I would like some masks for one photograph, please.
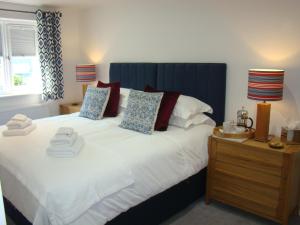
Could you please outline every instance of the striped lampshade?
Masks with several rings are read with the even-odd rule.
[[[76,65],[76,81],[79,82],[88,82],[95,81],[96,79],[96,65],[92,64],[82,64],[80,65]]]
[[[265,101],[277,101],[282,99],[283,91],[284,74],[284,70],[270,69],[250,69],[249,71],[248,90],[248,98],[251,99]]]

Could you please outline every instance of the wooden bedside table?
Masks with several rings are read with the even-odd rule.
[[[61,104],[60,107],[60,113],[61,115],[73,113],[78,112],[80,111],[82,104],[83,103],[72,103],[68,104]]]
[[[289,217],[294,213],[298,213],[299,206],[300,178],[300,145],[295,145],[285,146],[285,148],[277,150],[269,147],[267,143],[258,142],[253,140],[248,140],[242,143],[235,142],[213,137],[210,137],[209,144],[209,160],[207,182],[206,200],[207,204],[213,199],[239,208],[279,223],[284,225],[288,225]]]

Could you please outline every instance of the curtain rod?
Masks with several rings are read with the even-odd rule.
[[[31,11],[18,10],[8,9],[0,8],[0,11],[4,11],[15,12],[24,13],[35,14],[35,12]]]

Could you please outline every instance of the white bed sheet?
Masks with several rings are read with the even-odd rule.
[[[86,143],[89,143],[76,158],[76,160],[84,160],[92,144],[95,149],[101,150],[106,149],[112,151],[114,155],[121,160],[124,168],[129,169],[133,182],[131,185],[123,185],[123,188],[96,201],[82,213],[78,214],[76,218],[66,223],[62,220],[55,220],[55,224],[86,225],[101,225],[112,219],[121,213],[157,194],[176,184],[199,171],[207,165],[208,158],[207,147],[208,136],[212,133],[213,127],[208,125],[203,125],[195,126],[187,130],[170,126],[167,132],[156,132],[152,135],[146,135],[124,129],[117,127],[122,117],[111,118],[98,121],[93,121],[83,118],[78,117],[77,114],[49,118],[35,121],[38,129],[27,137],[30,140],[34,140],[38,134],[43,133],[47,134],[47,138],[40,142],[30,144],[30,148],[44,152],[44,157],[47,158],[46,152],[44,147],[51,138],[51,133],[61,126],[72,126],[78,133],[84,137]],[[22,147],[19,143],[19,137],[11,138],[9,146],[6,138],[0,137],[0,176],[2,181],[4,196],[9,200],[22,212],[25,217],[35,225],[53,225],[53,221],[49,220],[49,210],[42,200],[37,195],[33,193],[34,188],[27,186],[11,168],[7,164],[3,159],[7,158],[10,150],[7,146],[17,149],[19,153],[18,157],[22,157]],[[85,181],[80,173],[77,177],[78,184]],[[62,163],[61,159],[53,159],[53,164]],[[38,162],[42,166],[45,159],[41,157]],[[15,165],[18,161],[10,158],[10,163]],[[74,159],[64,159],[63,163]],[[80,195],[75,197],[80,199]],[[1,126],[0,131],[4,130]]]

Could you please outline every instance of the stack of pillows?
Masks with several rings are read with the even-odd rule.
[[[145,87],[144,91],[133,90],[133,89],[120,88],[120,82],[111,83],[107,84],[99,81],[96,87],[89,86],[86,93],[82,107],[80,112],[80,116],[96,120],[105,117],[114,117],[118,115],[120,109],[124,114],[120,127],[136,131],[147,134],[152,134],[154,130],[161,131],[166,131],[169,124],[186,129],[193,125],[196,125],[204,123],[211,119],[203,113],[214,113],[211,107],[205,103],[193,97],[182,95],[178,92],[160,91],[148,86]]]

